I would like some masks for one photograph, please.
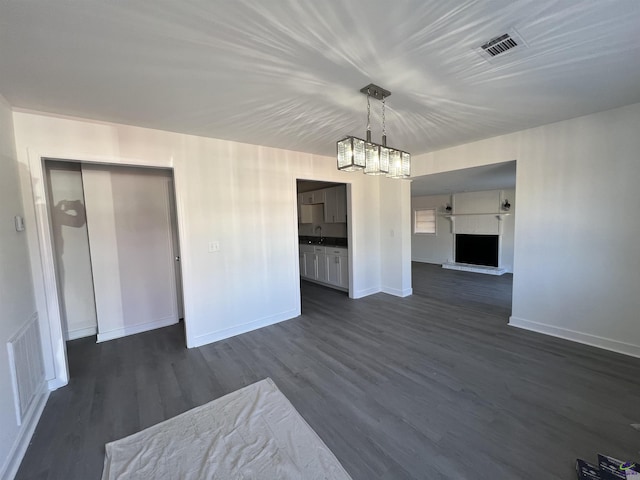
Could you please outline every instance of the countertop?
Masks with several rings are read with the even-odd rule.
[[[305,244],[318,245],[332,247],[340,247],[344,248],[348,247],[348,238],[332,237],[303,236],[299,236],[299,244]]]

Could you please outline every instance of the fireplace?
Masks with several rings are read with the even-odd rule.
[[[469,264],[498,267],[499,235],[455,234],[455,262]]]

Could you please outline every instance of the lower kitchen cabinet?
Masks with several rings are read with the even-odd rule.
[[[299,253],[299,264],[300,276],[302,277],[306,277],[306,267],[305,256],[304,254],[301,250]]]
[[[327,247],[326,251],[327,273],[327,283],[339,287],[348,289],[348,258],[347,249]]]
[[[305,279],[337,288],[343,290],[348,290],[349,279],[348,266],[348,251],[346,248],[334,247],[326,247],[313,245],[301,244],[299,247],[300,269],[300,276]]]

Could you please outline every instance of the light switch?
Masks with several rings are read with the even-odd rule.
[[[25,230],[24,220],[22,216],[17,215],[14,217],[15,227],[15,228],[17,232],[21,232]]]
[[[209,242],[208,248],[208,252],[210,253],[219,251],[220,249],[220,245],[219,241],[215,241],[213,242]]]

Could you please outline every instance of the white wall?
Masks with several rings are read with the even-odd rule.
[[[516,201],[513,306],[511,324],[634,355],[640,357],[640,294],[640,254],[636,243],[640,229],[640,188],[640,163],[637,156],[640,151],[640,103],[620,108],[443,150],[415,157],[412,167],[415,176],[514,160],[517,159]]]
[[[380,251],[382,274],[382,292],[404,297],[412,294],[411,275],[411,224],[410,181],[393,179],[382,177],[380,181],[380,202],[379,206],[381,218],[380,231]],[[374,208],[372,204],[369,208]]]
[[[499,212],[499,199],[508,199],[511,205],[510,214],[502,217],[499,221],[495,215],[487,215],[492,228],[498,228],[495,232],[491,229],[487,234],[500,233],[500,251],[499,266],[508,272],[513,274],[513,256],[515,216],[515,190],[497,190],[478,192],[467,192],[450,195],[436,195],[412,197],[412,221],[414,209],[423,208],[436,208],[437,212],[436,223],[436,234],[412,234],[412,261],[439,264],[454,261],[454,252],[455,238],[450,218],[444,216],[445,212],[444,208],[448,204],[453,205],[455,213],[470,213],[473,205],[474,213],[491,212]],[[464,222],[468,220],[475,221],[484,219],[483,214],[469,217],[455,217],[457,233],[466,233],[459,229],[465,227]],[[469,203],[465,204],[459,200],[469,198]],[[478,226],[472,225],[473,229]]]
[[[134,127],[16,112],[14,116],[19,163],[30,173],[23,180],[25,207],[29,212],[41,212],[43,205],[38,190],[41,172],[40,156],[120,164],[149,165],[174,168],[181,245],[186,327],[189,346],[197,346],[300,314],[298,258],[296,178],[350,183],[350,251],[352,296],[359,297],[380,291],[383,285],[391,292],[410,291],[409,223],[398,219],[397,211],[409,211],[408,182],[337,171],[334,158]],[[43,276],[43,265],[39,257],[39,238],[35,233],[37,216],[31,213],[27,219],[31,232],[29,239],[35,275]],[[36,300],[47,317],[55,318],[55,309],[47,307],[44,284],[37,284]],[[390,250],[381,250],[380,235],[381,225],[390,226],[397,233],[387,244]],[[63,378],[62,357],[54,351],[50,375]],[[393,213],[380,211],[380,185],[389,199],[385,201]],[[208,253],[207,248],[210,241],[219,241],[221,249],[216,253]],[[52,331],[55,346],[58,334]],[[398,261],[407,264],[396,267]]]
[[[426,196],[411,197],[411,217],[412,227],[411,246],[412,260],[419,262],[438,264],[454,261],[454,239],[449,218],[442,216],[445,212],[444,208],[447,204],[451,204],[451,195],[432,195]],[[413,215],[415,210],[421,208],[435,208],[437,213],[436,220],[436,234],[413,234]]]
[[[510,273],[514,273],[514,255],[515,227],[516,219],[518,212],[516,198],[516,192],[513,188],[509,190],[503,190],[501,198],[508,200],[511,206],[509,211],[510,215],[503,216],[501,220],[502,233],[501,238],[499,265]]]
[[[12,387],[7,352],[5,344],[36,312],[33,293],[26,237],[26,232],[17,232],[14,227],[14,215],[25,215],[21,199],[18,166],[16,159],[12,115],[3,97],[0,96],[0,303],[1,307],[0,312],[0,478],[8,478],[13,474],[19,460],[12,462],[12,458],[21,447],[18,443],[32,425],[26,424],[19,428],[16,421]],[[23,452],[16,455],[20,458]]]

